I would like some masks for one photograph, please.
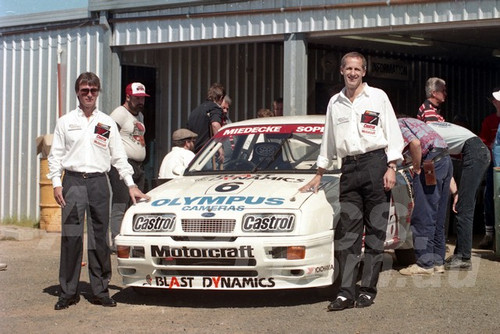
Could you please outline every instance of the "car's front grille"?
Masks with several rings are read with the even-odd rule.
[[[184,232],[203,233],[230,233],[234,231],[236,221],[233,219],[182,219],[181,224]]]

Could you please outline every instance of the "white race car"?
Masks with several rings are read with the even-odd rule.
[[[324,175],[319,193],[302,193],[297,190],[312,178],[316,171],[316,163],[324,127],[325,116],[297,116],[260,118],[230,124],[221,129],[193,160],[183,176],[172,180],[150,191],[151,200],[131,207],[125,214],[120,235],[116,237],[118,269],[125,285],[141,288],[186,289],[203,289],[214,290],[225,289],[258,290],[320,287],[332,285],[334,264],[333,249],[333,237],[339,209],[338,190],[340,169],[338,165]],[[409,218],[413,204],[411,188],[408,183],[407,169],[401,167],[397,173],[397,184],[392,193],[391,209],[388,224],[386,248],[395,249],[401,263],[410,261],[413,253],[409,228]]]

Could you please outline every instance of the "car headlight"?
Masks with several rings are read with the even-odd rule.
[[[295,225],[295,215],[293,214],[262,213],[264,214],[247,214],[243,217],[242,228],[243,232],[293,232]]]
[[[169,232],[173,231],[175,227],[176,215],[174,214],[135,214],[133,220],[133,232]]]

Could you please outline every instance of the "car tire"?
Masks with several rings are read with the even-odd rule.
[[[416,263],[416,259],[413,247],[409,249],[395,249],[394,251],[397,263],[402,266],[408,266],[412,264]]]

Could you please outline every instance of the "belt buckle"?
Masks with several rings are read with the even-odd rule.
[[[85,171],[83,174],[82,172],[82,177],[85,179],[89,178],[88,177],[88,175]]]

